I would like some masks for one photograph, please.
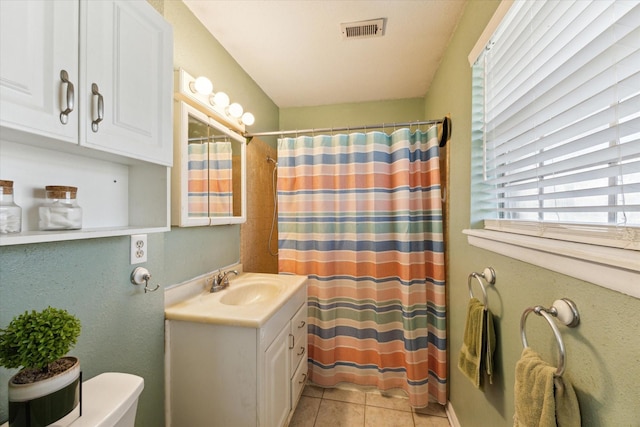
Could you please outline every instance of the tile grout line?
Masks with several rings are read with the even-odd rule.
[[[317,424],[318,418],[320,412],[320,408],[324,399],[324,390],[322,390],[322,394],[320,397],[320,402],[316,411],[316,412],[313,423],[313,427]]]

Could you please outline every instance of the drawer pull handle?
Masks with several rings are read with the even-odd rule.
[[[298,327],[299,329],[304,327],[306,325],[306,321],[302,320],[304,321],[301,321],[299,326]]]
[[[300,356],[304,354],[306,349],[304,348],[306,347],[300,347],[300,352],[296,354],[298,355],[296,356]]]
[[[98,132],[98,124],[103,120],[104,116],[104,100],[102,94],[100,94],[98,86],[96,83],[92,83],[92,94],[97,97],[97,118],[92,121],[92,132]]]
[[[297,383],[301,384],[305,383],[305,382],[307,378],[307,374],[305,372],[302,376],[302,379]]]
[[[74,100],[75,96],[74,91],[74,87],[73,83],[69,79],[68,72],[65,70],[61,70],[60,75],[61,80],[63,84],[66,83],[66,107],[61,111],[60,116],[60,120],[62,124],[66,125],[68,122],[68,115],[73,111],[74,107]]]

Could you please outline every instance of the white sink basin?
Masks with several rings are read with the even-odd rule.
[[[259,282],[257,283],[251,283],[239,286],[231,286],[222,292],[223,294],[220,299],[220,303],[228,305],[246,305],[258,303],[265,303],[273,299],[278,296],[282,289],[281,287],[267,282]]]
[[[296,308],[306,297],[306,276],[257,273],[242,273],[236,277],[230,277],[230,283],[228,287],[218,292],[210,293],[210,282],[206,282],[205,278],[193,283],[193,293],[178,300],[170,298],[170,302],[165,309],[165,317],[169,320],[178,320],[203,323],[212,323],[250,327],[261,327],[281,307],[286,304],[297,304]],[[301,301],[291,301],[301,295]],[[303,287],[305,292],[299,292]]]

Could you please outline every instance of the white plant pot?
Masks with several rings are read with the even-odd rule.
[[[75,409],[80,400],[80,364],[78,358],[66,356],[65,359],[75,359],[75,364],[66,371],[48,379],[28,384],[13,384],[13,376],[9,381],[8,395],[9,399],[9,427],[43,427],[56,422]]]

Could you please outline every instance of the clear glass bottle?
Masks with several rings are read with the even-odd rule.
[[[0,180],[0,233],[4,234],[21,232],[22,218],[22,208],[14,203],[13,185],[13,181],[7,180]]]
[[[82,229],[82,208],[78,206],[76,198],[77,192],[77,187],[65,186],[46,186],[46,200],[39,208],[39,226],[40,230],[61,230]]]

